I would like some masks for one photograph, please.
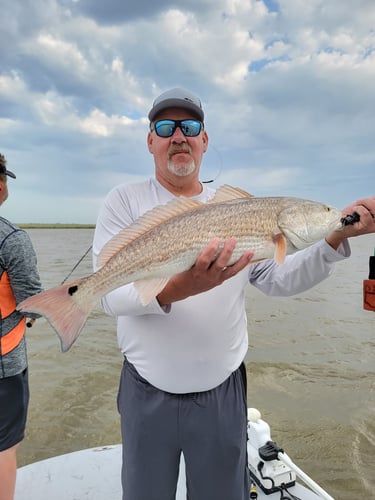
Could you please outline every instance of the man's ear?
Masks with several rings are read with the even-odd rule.
[[[148,132],[147,139],[147,143],[148,149],[150,153],[153,153],[153,149],[152,144],[153,144],[153,140],[151,132]]]
[[[207,132],[204,130],[202,136],[202,138],[204,146],[203,150],[205,154],[206,150],[207,152],[208,145],[208,141],[209,141]]]

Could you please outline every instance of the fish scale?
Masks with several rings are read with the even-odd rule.
[[[142,240],[135,240],[115,255],[107,264],[111,265],[111,278],[113,286],[135,281],[149,277],[161,277],[167,274],[172,275],[187,269],[193,265],[198,255],[209,242],[215,237],[225,240],[233,236],[238,241],[232,258],[232,262],[236,261],[245,251],[251,249],[255,251],[255,258],[273,258],[274,245],[271,237],[265,237],[278,229],[276,225],[269,223],[270,217],[264,218],[265,224],[256,223],[257,218],[251,213],[254,202],[250,199],[244,202],[240,201],[226,207],[222,206],[206,205],[190,213],[167,222],[161,231],[159,226],[153,228],[148,234],[144,234]],[[104,285],[109,268],[97,271],[97,283],[99,290]],[[124,277],[124,269],[129,271]],[[147,253],[143,251],[144,247],[148,249]],[[274,206],[270,205],[271,211]],[[103,277],[104,281],[99,280]]]

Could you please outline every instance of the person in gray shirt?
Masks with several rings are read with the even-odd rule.
[[[28,369],[25,334],[26,322],[25,317],[16,310],[16,305],[28,297],[42,291],[40,279],[37,267],[37,258],[31,241],[27,233],[4,218],[0,216],[0,500],[13,500],[15,488],[17,463],[16,458],[16,450],[24,435],[29,400]],[[0,153],[0,206],[8,197],[8,188],[7,181],[8,177],[15,179],[15,174],[6,168],[6,158]]]

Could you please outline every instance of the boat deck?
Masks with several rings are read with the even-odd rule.
[[[85,499],[94,500],[121,500],[122,496],[121,485],[121,476],[122,448],[120,444],[77,451],[37,462],[18,469],[15,500],[44,500],[48,499],[59,500],[81,500]],[[321,498],[300,484],[288,489],[291,493],[302,500],[316,500]],[[177,489],[176,500],[186,500],[185,474],[184,461],[181,459],[180,475]],[[258,499],[280,500],[280,493],[267,495],[258,488]]]

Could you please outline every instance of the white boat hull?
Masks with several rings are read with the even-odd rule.
[[[18,469],[15,500],[81,500],[85,499],[96,500],[122,500],[121,479],[122,445],[113,445],[82,450],[36,462]],[[296,485],[288,490],[303,500],[316,500],[321,498],[300,484]],[[176,497],[176,500],[186,500],[185,473],[184,462],[182,458]],[[280,493],[265,495],[258,487],[258,499],[280,500]]]

